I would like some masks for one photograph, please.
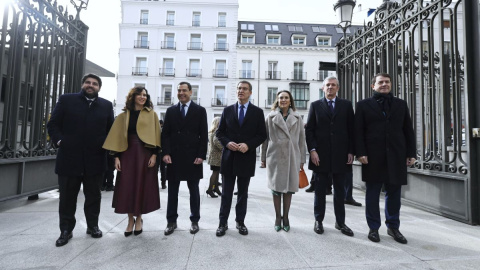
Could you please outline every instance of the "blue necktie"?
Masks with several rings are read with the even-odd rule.
[[[182,104],[181,112],[182,118],[185,118],[186,116],[185,110],[186,104]]]
[[[239,118],[239,122],[240,126],[242,125],[244,118],[245,114],[244,116],[244,110],[245,106],[243,105],[241,105],[240,108]]]
[[[333,101],[332,100],[328,100],[328,106],[332,114],[334,113]]]

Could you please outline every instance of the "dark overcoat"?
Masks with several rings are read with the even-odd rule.
[[[396,185],[407,185],[407,176],[406,157],[416,157],[416,147],[415,136],[410,116],[408,107],[406,102],[397,98],[393,98],[389,111],[385,116],[375,98],[367,98],[357,103],[355,114],[355,147],[357,157],[364,156],[368,156],[368,164],[362,164],[362,180],[366,182],[383,182]]]
[[[248,107],[241,127],[238,121],[238,103],[229,106],[224,109],[216,135],[224,147],[222,152],[221,173],[233,176],[242,177],[252,177],[255,175],[256,153],[256,148],[262,144],[266,139],[266,129],[263,110],[250,103]],[[231,151],[225,146],[232,141],[236,143],[246,143],[249,149],[245,154],[238,151]]]
[[[89,106],[87,100],[82,92],[71,94],[65,94],[59,97],[50,119],[47,125],[48,132],[52,141],[56,144],[61,140],[57,155],[55,171],[58,175],[67,176],[90,176],[100,174],[106,172],[106,152],[102,147],[114,120],[112,102],[99,97]]]
[[[348,160],[348,154],[354,154],[354,148],[353,132],[354,124],[354,114],[351,102],[337,97],[335,102],[334,111],[332,115],[325,98],[316,101],[311,104],[309,111],[306,129],[306,138],[308,151],[315,149],[319,157],[320,163],[317,167],[310,159],[308,168],[315,172],[345,173],[351,170],[347,164]]]
[[[162,132],[162,155],[170,155],[172,163],[167,165],[167,180],[174,180],[178,181],[203,179],[203,164],[194,165],[195,158],[206,159],[208,143],[208,131],[207,116],[205,108],[197,104],[192,101],[187,111],[185,118],[181,117],[180,107],[179,103],[168,108],[166,112]]]

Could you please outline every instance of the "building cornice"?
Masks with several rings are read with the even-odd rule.
[[[311,46],[289,46],[275,45],[251,44],[236,44],[237,50],[244,49],[250,49],[271,50],[286,50],[307,51],[315,51],[332,52],[336,52],[336,47],[325,47],[317,46],[319,47]]]

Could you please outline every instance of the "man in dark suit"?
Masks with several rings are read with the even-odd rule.
[[[190,209],[191,213],[190,217],[191,223],[190,233],[194,234],[199,231],[200,205],[199,181],[203,176],[203,162],[206,158],[208,139],[208,128],[206,110],[201,106],[194,103],[191,99],[193,93],[190,83],[186,82],[180,82],[177,88],[177,95],[179,103],[168,108],[165,115],[165,119],[162,132],[162,150],[163,160],[167,165],[167,178],[169,182],[168,189],[167,214],[167,226],[164,232],[165,235],[171,235],[177,227],[177,220],[178,196],[180,181],[186,181],[190,194]]]
[[[230,212],[235,182],[237,180],[238,195],[236,206],[236,227],[241,235],[248,235],[248,230],[244,222],[247,210],[247,206],[248,190],[250,179],[255,174],[256,154],[256,148],[264,142],[266,138],[266,129],[263,110],[249,102],[249,98],[252,93],[252,85],[247,81],[240,81],[237,86],[237,94],[238,102],[225,108],[222,115],[216,135],[224,147],[223,149],[221,165],[221,173],[223,176],[223,189],[219,219],[220,219],[219,226],[216,232],[216,236],[223,236],[228,228],[228,219]]]
[[[406,244],[407,240],[399,231],[400,222],[401,186],[407,184],[407,167],[413,165],[416,155],[416,141],[407,103],[400,99],[393,97],[391,90],[392,85],[390,75],[383,73],[375,75],[372,81],[373,97],[357,102],[355,120],[355,140],[356,156],[362,164],[362,179],[366,184],[366,219],[370,229],[368,237],[372,242],[380,242],[378,231],[381,224],[379,205],[379,197],[382,187],[385,186],[385,210],[387,233],[398,242]]]
[[[345,208],[344,204],[345,194],[345,175],[353,161],[354,144],[353,137],[354,116],[352,104],[348,100],[341,99],[336,96],[339,89],[338,80],[334,77],[327,77],[323,83],[323,90],[325,94],[325,98],[312,103],[309,112],[306,130],[306,136],[307,146],[310,153],[309,169],[314,171],[315,179],[315,189],[314,210],[315,220],[314,231],[321,235],[324,231],[322,223],[325,215],[326,187],[330,173],[333,180],[334,194],[334,210],[336,218],[335,228],[339,230],[344,234],[350,236],[354,235],[353,231],[345,224]]]
[[[95,238],[102,238],[102,232],[98,226],[98,219],[100,211],[101,197],[101,187],[106,169],[106,153],[102,146],[114,120],[112,103],[97,96],[103,83],[97,75],[88,74],[83,77],[81,92],[73,94],[65,94],[59,97],[47,126],[52,142],[59,147],[57,154],[55,171],[58,175],[59,189],[60,193],[59,208],[60,228],[61,234],[56,242],[56,246],[62,246],[68,243],[76,223],[75,216],[78,192],[82,183],[85,197],[84,210],[87,223],[86,233]]]

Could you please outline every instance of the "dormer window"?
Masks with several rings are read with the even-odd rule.
[[[241,43],[247,44],[250,43],[250,44],[255,43],[255,35],[250,33],[242,33],[241,36]]]
[[[281,36],[280,35],[276,35],[268,34],[267,37],[267,44],[272,45],[280,45],[280,40]]]
[[[318,36],[317,35],[316,42],[317,42],[317,46],[332,46],[330,45],[331,37],[319,36]]]
[[[306,45],[306,36],[302,35],[293,35],[292,38],[292,45]]]

